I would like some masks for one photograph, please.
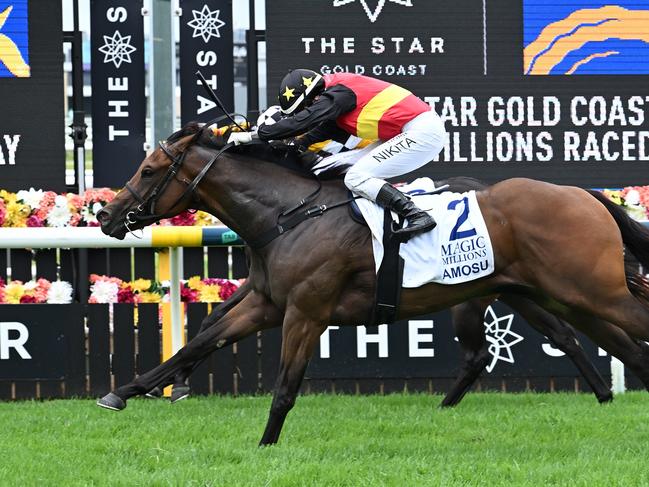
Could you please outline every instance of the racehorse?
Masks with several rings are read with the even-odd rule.
[[[464,303],[451,307],[452,322],[462,351],[462,364],[457,377],[441,402],[442,407],[456,406],[489,363],[490,357],[483,321],[486,308],[494,301],[493,297],[471,299]],[[600,403],[612,401],[612,394],[597,370],[587,357],[571,327],[544,310],[531,300],[509,295],[501,295],[499,299],[515,310],[534,328],[543,335],[572,361],[582,374]],[[630,339],[626,334],[622,333],[616,336],[616,341],[607,345],[640,379],[649,390],[649,363],[645,363],[643,351],[644,342],[638,344]],[[436,187],[447,186],[449,191],[460,192],[484,189],[488,186],[475,178],[457,177],[436,182]],[[187,397],[190,391],[187,381],[188,375],[182,371],[175,378],[171,396],[172,403]],[[597,191],[590,193],[607,206],[612,215],[626,225],[635,224],[622,209],[611,203]],[[200,332],[213,325],[232,307],[233,303],[227,301],[215,307],[212,313],[203,321]],[[153,395],[160,396],[163,391],[157,390]],[[636,242],[623,242],[633,247]]]
[[[286,416],[293,406],[310,356],[320,336],[329,324],[352,325],[370,322],[376,277],[369,230],[331,204],[347,200],[346,190],[339,180],[319,182],[301,172],[276,164],[286,159],[287,151],[279,157],[271,145],[216,146],[210,132],[193,123],[174,134],[140,164],[139,169],[116,198],[97,215],[104,233],[119,238],[136,229],[192,207],[210,212],[241,236],[251,247],[250,274],[243,295],[215,325],[205,329],[169,360],[100,399],[100,406],[118,410],[125,408],[127,399],[168,383],[181,371],[190,371],[203,357],[256,331],[272,327],[282,326],[280,367],[269,416],[260,445],[277,443]],[[493,245],[496,271],[488,277],[457,285],[428,284],[414,289],[403,289],[398,320],[443,309],[473,297],[506,294],[532,300],[590,336],[604,348],[626,333],[633,341],[649,340],[649,285],[640,275],[624,272],[623,239],[637,242],[637,257],[643,265],[649,264],[649,253],[639,251],[649,243],[649,234],[612,216],[606,206],[584,190],[520,178],[500,182],[476,194]],[[309,220],[292,228],[283,225],[297,214]]]

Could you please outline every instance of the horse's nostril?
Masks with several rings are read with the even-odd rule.
[[[109,214],[106,210],[102,209],[97,213],[96,217],[100,224],[101,222],[102,224],[109,219]]]

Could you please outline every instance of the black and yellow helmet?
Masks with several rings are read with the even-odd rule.
[[[278,97],[283,114],[291,114],[304,108],[318,96],[325,88],[325,83],[323,77],[314,71],[306,69],[297,69],[289,72],[283,79],[280,85],[280,89]]]

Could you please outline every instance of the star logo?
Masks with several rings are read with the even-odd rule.
[[[313,77],[302,77],[302,79],[304,86],[308,88],[313,82]]]
[[[112,62],[116,68],[119,68],[123,62],[132,63],[130,54],[137,50],[136,48],[130,45],[131,40],[131,36],[122,36],[117,29],[111,38],[111,36],[104,35],[104,45],[97,49],[104,54],[104,63],[108,63]]]
[[[288,102],[291,98],[295,97],[294,93],[295,89],[291,89],[287,86],[284,93],[282,94],[286,99]]]
[[[359,0],[369,20],[373,23],[377,20],[385,5],[386,0],[379,0],[373,11],[368,5],[368,0]],[[389,2],[408,7],[413,7],[412,0],[387,0]],[[333,7],[338,7],[353,3],[357,0],[333,0]]]
[[[201,37],[206,44],[213,37],[220,38],[220,34],[219,29],[226,24],[219,18],[220,10],[211,11],[205,3],[203,7],[200,11],[192,9],[193,19],[186,24],[194,29],[192,36],[192,38]]]
[[[484,323],[486,334],[486,339],[489,344],[488,351],[492,355],[492,359],[490,363],[486,368],[489,373],[493,370],[498,361],[510,363],[514,364],[514,358],[511,350],[512,346],[522,341],[523,337],[511,331],[514,315],[511,314],[500,317],[497,316],[491,306],[486,309]]]

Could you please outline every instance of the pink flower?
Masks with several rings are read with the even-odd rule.
[[[44,223],[42,219],[40,219],[37,215],[33,214],[27,219],[26,223],[27,227],[43,227]]]
[[[36,283],[36,287],[31,293],[36,299],[37,303],[43,303],[47,302],[48,294],[51,284],[47,279],[39,278]]]
[[[206,285],[218,285],[220,286],[224,280],[225,279],[215,278],[205,278],[201,281]]]
[[[220,284],[220,288],[219,295],[223,301],[227,300],[238,288],[239,286],[232,281],[224,280],[224,282]]]
[[[87,205],[98,202],[103,203],[108,203],[114,199],[116,192],[108,188],[98,188],[96,189],[88,189],[84,194],[83,199]]]
[[[71,218],[69,224],[71,226],[75,227],[79,226],[80,221],[82,220],[82,216],[80,214],[76,213],[74,213]]]
[[[198,300],[199,292],[183,285],[181,285],[181,301],[184,302],[197,302]]]
[[[55,204],[55,200],[57,195],[54,191],[48,191],[44,193],[44,194],[41,200],[39,208],[35,214],[42,220],[46,220],[49,213]]]
[[[71,193],[67,193],[66,196],[68,200],[68,202],[72,207],[78,211],[79,210],[83,207],[84,203],[84,198],[81,196],[77,194]]]

